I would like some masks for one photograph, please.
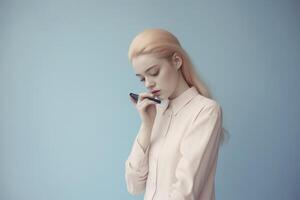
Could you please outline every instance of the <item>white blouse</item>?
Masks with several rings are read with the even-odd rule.
[[[152,128],[150,144],[147,148],[145,152],[137,139],[140,132],[136,136],[132,146],[131,151],[125,163],[125,178],[128,192],[133,195],[144,194],[144,200],[215,200],[215,177],[219,146],[220,136],[222,125],[222,113],[220,105],[214,100],[205,97],[198,93],[197,89],[193,86],[185,91],[175,98],[171,100],[163,100],[161,104],[157,104],[157,114]]]

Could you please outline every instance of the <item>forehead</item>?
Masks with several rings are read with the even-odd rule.
[[[165,62],[165,60],[161,58],[158,58],[152,55],[141,55],[134,58],[133,58],[132,62],[133,68],[136,73],[142,73],[148,69],[150,67],[154,65],[161,64]]]

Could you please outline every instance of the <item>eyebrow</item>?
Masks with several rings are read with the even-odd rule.
[[[146,70],[145,72],[146,72],[155,67],[159,65],[158,64],[154,64],[156,65],[153,65]],[[140,74],[136,74],[136,76],[140,76]]]

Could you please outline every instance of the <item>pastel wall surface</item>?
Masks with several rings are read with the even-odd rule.
[[[128,46],[135,35],[146,28],[158,27],[167,29],[175,34],[192,59],[200,75],[210,88],[215,98],[223,107],[224,126],[229,132],[228,142],[223,145],[220,151],[216,179],[216,200],[300,199],[299,185],[300,107],[300,36],[300,2],[296,0],[278,0],[220,1],[197,0],[191,1],[137,1],[55,0],[44,1],[30,0],[26,1],[2,0],[0,4],[0,164],[0,200],[97,200],[101,199],[118,200],[143,199],[142,195],[132,196],[127,192],[124,174],[124,163],[128,155],[140,124],[139,116],[129,99],[128,93],[132,91],[139,92],[147,91],[136,76],[127,58]]]

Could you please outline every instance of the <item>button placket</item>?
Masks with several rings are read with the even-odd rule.
[[[167,128],[163,135],[165,137],[167,134],[169,130],[173,115],[173,111],[171,110],[167,112],[168,118],[169,118],[168,121]]]
[[[151,180],[151,183],[154,187],[156,182],[157,167],[157,158],[155,158],[153,162],[153,168],[154,172]]]
[[[157,191],[157,187],[158,167],[159,158],[160,158],[158,155],[156,158],[155,156],[153,163],[155,172],[154,170],[154,177],[151,182],[152,183],[154,188],[154,192],[152,198],[152,200],[154,200],[155,195]],[[172,119],[173,115],[173,111],[172,110],[168,110],[166,114],[168,115],[168,120],[167,127],[163,134],[163,144],[161,145],[161,149],[163,149],[165,143],[167,132],[168,134],[170,126]]]

